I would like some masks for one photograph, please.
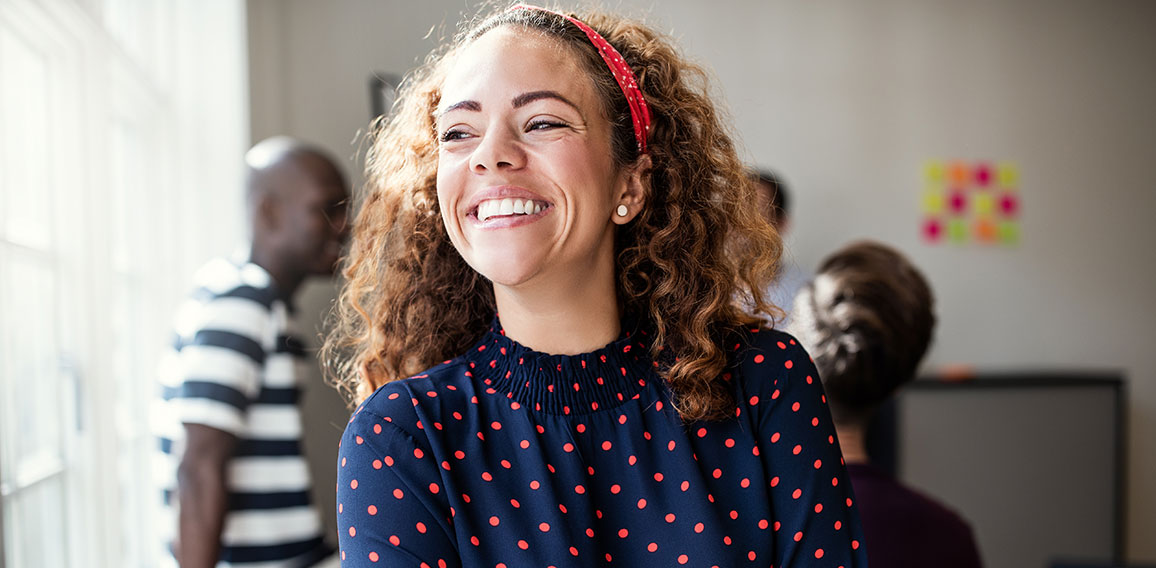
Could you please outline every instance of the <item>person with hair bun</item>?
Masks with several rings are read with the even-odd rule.
[[[959,515],[933,499],[909,489],[885,473],[870,466],[865,443],[867,425],[877,409],[902,385],[913,379],[931,341],[935,321],[932,292],[924,276],[900,252],[877,242],[861,241],[838,250],[823,261],[814,279],[802,288],[795,300],[790,328],[811,351],[824,383],[852,482],[858,494],[864,530],[870,544],[868,556],[872,566],[899,568],[932,566],[952,568],[974,568],[982,565],[970,526]]]
[[[752,206],[755,191],[706,90],[705,73],[681,57],[668,39],[639,23],[603,13],[564,13],[518,4],[479,20],[406,80],[391,118],[376,131],[344,272],[347,280],[324,351],[336,384],[358,405],[346,429],[339,454],[338,519],[343,566],[847,566],[866,565],[856,508],[820,382],[807,353],[787,334],[764,328],[744,307],[773,313],[762,292],[776,265],[782,241]]]

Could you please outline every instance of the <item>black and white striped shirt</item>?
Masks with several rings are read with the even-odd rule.
[[[195,290],[178,310],[172,347],[162,362],[160,375],[161,391],[153,421],[160,442],[156,472],[164,492],[163,521],[166,541],[171,542],[176,530],[176,466],[183,452],[184,424],[206,425],[237,436],[237,449],[227,468],[228,504],[221,540],[221,560],[218,566],[263,568],[309,566],[332,552],[324,541],[321,520],[310,498],[311,479],[301,450],[302,424],[298,405],[298,367],[304,363],[303,345],[292,336],[289,309],[278,297],[269,273],[255,264],[216,259],[197,272]]]

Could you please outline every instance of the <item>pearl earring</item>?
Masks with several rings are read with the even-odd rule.
[[[620,204],[616,209],[616,214],[620,217],[626,217],[629,212],[628,206]]]

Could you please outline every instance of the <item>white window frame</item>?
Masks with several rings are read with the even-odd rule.
[[[52,56],[50,122],[52,192],[59,194],[54,206],[55,239],[44,253],[56,269],[58,333],[71,387],[58,392],[63,420],[80,427],[66,429],[64,467],[69,566],[157,566],[160,544],[153,530],[150,504],[160,499],[151,481],[151,451],[155,446],[147,421],[157,359],[170,336],[169,319],[196,266],[211,256],[226,254],[243,239],[243,151],[249,146],[245,8],[243,0],[160,2],[132,0],[0,0],[0,33],[17,31]],[[112,134],[117,125],[132,125],[143,153],[123,169],[112,163],[116,150]],[[6,515],[12,498],[0,495],[0,568],[26,568],[8,563],[7,531],[17,526]],[[0,225],[0,262],[11,247]],[[115,294],[127,290],[129,304],[116,308]],[[19,325],[4,318],[0,325]]]

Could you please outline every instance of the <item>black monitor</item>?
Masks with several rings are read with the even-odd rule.
[[[1123,381],[1119,374],[1029,373],[982,374],[966,380],[947,381],[927,376],[904,387],[890,405],[880,411],[868,433],[868,450],[875,465],[891,471],[905,483],[942,501],[970,521],[987,568],[1045,568],[1065,559],[1087,559],[1108,564],[1121,562],[1124,547],[1125,413]]]

